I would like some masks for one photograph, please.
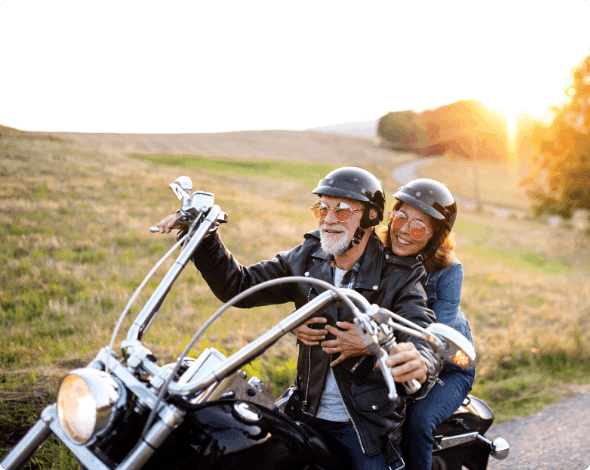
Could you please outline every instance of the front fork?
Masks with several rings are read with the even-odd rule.
[[[28,461],[39,448],[50,436],[52,432],[48,425],[53,421],[55,414],[51,412],[55,405],[51,405],[43,410],[41,417],[5,458],[0,464],[0,469],[5,470],[17,470],[27,463]]]

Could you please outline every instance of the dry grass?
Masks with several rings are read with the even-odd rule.
[[[478,179],[479,196],[482,203],[512,207],[522,210],[529,210],[530,204],[523,187],[519,186],[519,182],[528,175],[528,169],[523,165],[512,165],[501,162],[479,162],[476,166],[469,161],[445,156],[419,168],[418,173],[421,177],[432,178],[443,182],[457,196],[469,199],[475,199],[476,190],[474,182]]]

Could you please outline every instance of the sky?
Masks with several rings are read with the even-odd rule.
[[[590,53],[590,0],[500,0],[488,2],[474,0],[306,1],[229,1],[73,0],[0,0],[0,124],[24,130],[43,131],[147,133],[191,133],[270,129],[301,129],[377,118],[391,111],[428,109],[462,99],[474,99],[505,114],[511,123],[521,111],[539,117],[548,116],[548,107],[563,102],[571,70]]]

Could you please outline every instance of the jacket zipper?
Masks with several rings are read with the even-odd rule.
[[[365,355],[361,357],[361,358],[350,370],[351,373],[355,373],[354,372],[367,357],[367,355]]]
[[[308,346],[308,374],[305,394],[304,399],[302,405],[303,410],[305,411],[307,410],[308,402],[308,395],[310,383],[311,369],[311,346]],[[312,288],[311,284],[308,293],[308,298],[307,302],[309,303],[311,299]]]
[[[338,379],[336,373],[334,373],[335,381],[336,385],[340,398],[342,401],[344,405],[350,420],[352,424],[357,436],[362,450],[365,455],[366,455],[366,453],[362,440],[361,436],[349,410],[347,404],[343,398],[340,389],[338,382]],[[332,361],[332,355],[330,355],[330,361]]]
[[[307,410],[308,402],[308,395],[310,383],[311,367],[311,346],[308,346],[308,374],[306,388],[304,399],[302,405],[303,410],[305,411]]]
[[[353,420],[347,405],[342,396],[336,375],[334,374],[336,386],[339,396],[345,407],[347,413],[355,431],[361,447],[362,451],[366,456],[366,452],[363,444],[362,439],[355,422]],[[302,405],[304,411],[306,410],[308,403],[308,394],[310,382],[311,368],[311,347],[308,347],[308,373],[305,396]],[[367,356],[366,355],[358,361],[352,369],[351,372],[353,372]],[[308,292],[308,302],[311,300],[312,287],[311,285]],[[332,355],[330,355],[330,362],[332,362]]]

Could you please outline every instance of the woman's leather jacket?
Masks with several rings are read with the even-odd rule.
[[[289,251],[279,253],[271,260],[265,260],[248,267],[242,266],[225,247],[217,233],[203,240],[194,256],[193,261],[216,296],[225,302],[251,286],[273,279],[291,276],[309,276],[333,284],[334,274],[330,261],[333,257],[325,253],[320,246],[319,230],[305,234],[303,243]],[[350,357],[334,367],[336,382],[365,452],[370,457],[385,451],[388,442],[396,446],[401,439],[401,425],[405,416],[404,387],[398,387],[398,392],[402,398],[396,402],[389,402],[387,389],[379,370],[375,369],[374,356]],[[388,309],[424,327],[434,321],[434,314],[427,308],[423,282],[426,274],[422,264],[413,259],[398,257],[384,247],[376,235],[372,234],[360,262],[360,268],[353,287],[370,302]],[[300,343],[297,371],[297,385],[302,393],[304,411],[315,416],[319,403],[329,365],[334,358],[323,352],[320,346],[308,347]],[[243,308],[292,302],[299,308],[320,293],[312,284],[298,283],[270,288],[250,296],[236,306]],[[426,360],[428,371],[427,381],[413,398],[418,399],[425,395],[434,382],[441,367],[441,362],[426,343],[396,331],[397,343],[412,341]],[[336,306],[332,304],[323,314],[333,327],[337,321],[353,322],[352,312],[344,305],[339,319]]]

